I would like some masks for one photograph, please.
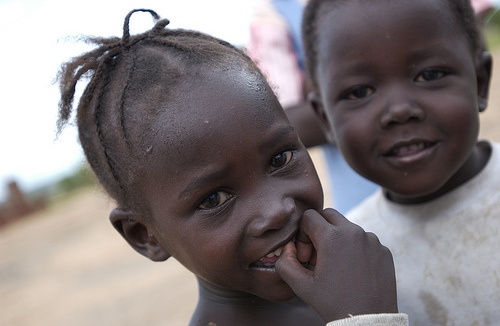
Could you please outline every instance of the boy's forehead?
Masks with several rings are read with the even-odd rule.
[[[369,20],[380,19],[381,22],[404,20],[400,13],[416,13],[423,10],[432,15],[427,18],[447,21],[452,18],[451,9],[446,0],[351,0],[347,1],[325,1],[319,9],[318,16],[319,23],[334,22],[343,18],[348,21],[353,17],[364,17]],[[394,12],[398,12],[400,15],[393,15]],[[352,30],[356,28],[349,28],[346,30]],[[321,32],[321,26],[317,29]],[[374,29],[380,26],[373,26]],[[332,19],[333,15],[337,19]],[[351,13],[348,15],[345,13]]]
[[[429,36],[435,39],[440,36],[447,37],[452,33],[456,35],[456,24],[446,1],[426,0],[397,1],[391,0],[356,0],[352,1],[342,1],[338,3],[325,3],[322,12],[319,16],[318,27],[318,51],[320,55],[318,59],[326,59],[320,54],[329,55],[336,53],[343,56],[349,56],[348,48],[353,51],[363,51],[363,47],[382,42],[395,42],[394,33],[407,32],[406,38],[410,42],[413,37]],[[370,35],[369,42],[358,43],[359,37]],[[404,26],[417,27],[404,30]],[[435,28],[439,26],[439,31]]]

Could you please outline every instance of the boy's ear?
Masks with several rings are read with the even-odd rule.
[[[320,126],[328,142],[334,144],[335,142],[335,135],[333,131],[332,125],[329,120],[328,115],[327,115],[320,96],[316,91],[312,91],[307,94],[307,100],[310,105],[315,113],[320,122]]]
[[[487,51],[481,51],[476,59],[476,73],[477,77],[478,97],[478,102],[479,112],[483,112],[486,108],[488,103],[488,97],[491,77],[492,69],[492,58],[491,54]]]
[[[170,254],[163,249],[158,243],[157,239],[148,231],[148,227],[140,221],[137,214],[131,211],[114,208],[110,214],[110,220],[115,229],[119,232],[132,248],[144,256],[154,261],[164,261],[170,257]]]

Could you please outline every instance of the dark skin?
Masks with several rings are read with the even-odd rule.
[[[323,325],[327,321],[347,317],[348,313],[397,312],[393,262],[390,253],[376,238],[338,216],[333,218],[331,212],[322,212],[323,198],[321,185],[309,155],[269,87],[260,78],[240,67],[227,70],[205,69],[196,80],[179,86],[179,104],[169,112],[162,111],[151,129],[151,156],[144,161],[143,180],[139,186],[149,213],[145,214],[137,210],[116,208],[109,217],[115,227],[135,250],[154,261],[160,261],[173,257],[195,274],[199,282],[199,300],[190,325],[206,325],[211,322],[220,325]],[[301,265],[298,261],[316,263],[316,270],[312,272]],[[159,99],[148,103],[158,108],[169,107]],[[279,258],[285,244],[285,260]],[[296,297],[297,292],[311,307]],[[311,226],[310,215],[314,211],[314,221]],[[361,296],[367,300],[352,300]],[[316,274],[322,282],[314,281]],[[360,272],[353,275],[352,268]],[[316,232],[319,225],[323,232]]]
[[[320,89],[313,104],[323,124],[325,132],[335,139],[349,165],[361,175],[383,187],[389,199],[398,203],[411,204],[429,201],[451,191],[479,173],[488,161],[490,153],[488,148],[477,146],[479,127],[479,112],[485,111],[491,72],[491,56],[486,52],[476,55],[463,32],[457,32],[458,26],[444,3],[427,0],[408,2],[381,1],[374,5],[368,2],[352,1],[324,9],[328,11],[319,22],[320,37],[317,81]],[[438,16],[436,6],[441,6]],[[355,25],[356,29],[344,28]]]
[[[306,85],[304,101],[294,106],[285,108],[285,111],[289,120],[296,129],[304,145],[308,148],[328,144],[335,144],[335,139],[330,137],[335,136],[331,133],[325,132],[322,123],[323,117],[319,117],[317,113],[321,114],[324,112],[316,112],[312,104],[318,101],[318,92],[313,90],[311,86]],[[483,50],[487,50],[487,46],[482,31],[485,19],[489,13],[489,10],[476,14],[477,23],[481,32],[481,46]]]
[[[350,315],[389,313],[398,313],[394,267],[390,251],[385,247],[381,245],[377,237],[372,233],[366,232],[360,227],[352,223],[334,209],[326,209],[320,213],[311,209],[305,212],[300,222],[300,229],[295,243],[288,243],[283,252],[281,257],[276,266],[277,271],[289,284],[293,284],[295,293],[318,312],[325,321],[346,318]],[[307,269],[301,265],[306,262],[314,267]],[[345,282],[348,273],[351,280],[358,280],[355,282]],[[343,301],[337,298],[344,297]]]
[[[309,102],[305,101],[292,107],[286,108],[285,111],[289,120],[295,128],[300,137],[301,140],[306,148],[310,148],[321,145],[327,144],[328,142],[321,126],[321,123],[314,111]]]

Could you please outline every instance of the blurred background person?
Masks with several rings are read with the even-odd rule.
[[[481,27],[483,27],[486,22],[487,18],[492,12],[497,10],[500,6],[500,0],[471,0],[471,3],[476,13],[476,16]]]

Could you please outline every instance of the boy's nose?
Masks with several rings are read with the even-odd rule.
[[[380,123],[382,128],[386,128],[395,125],[404,124],[413,121],[422,121],[425,117],[425,111],[416,102],[412,97],[402,91],[393,91],[387,98],[383,112],[381,116]]]
[[[291,198],[285,198],[277,199],[270,198],[264,202],[258,203],[255,204],[255,213],[253,218],[250,222],[248,228],[249,234],[254,237],[259,237],[270,231],[278,230],[282,228],[290,222],[290,220],[294,215],[296,208],[294,200]]]

